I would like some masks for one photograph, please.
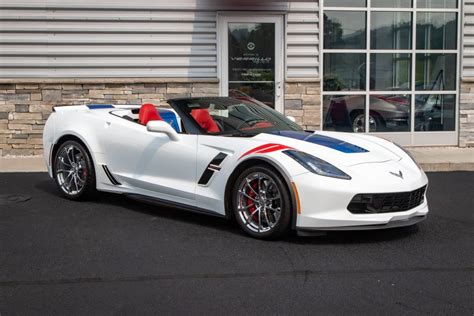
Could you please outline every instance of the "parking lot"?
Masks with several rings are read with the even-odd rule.
[[[474,243],[474,172],[429,173],[430,184],[428,194],[431,213],[427,220],[415,227],[380,231],[356,232],[335,232],[323,237],[299,237],[293,234],[274,242],[255,240],[244,235],[236,225],[223,219],[155,206],[145,205],[118,195],[102,194],[97,200],[86,202],[72,202],[60,197],[52,180],[44,173],[0,173],[0,314],[101,314],[296,314],[426,314],[473,315]]]

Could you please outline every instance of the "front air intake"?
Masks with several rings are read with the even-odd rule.
[[[365,194],[358,194],[354,196],[347,208],[351,213],[358,214],[388,213],[391,212],[401,212],[409,210],[423,204],[426,186],[423,187],[413,191],[407,192],[387,193]]]

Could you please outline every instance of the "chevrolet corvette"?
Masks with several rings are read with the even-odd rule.
[[[413,225],[426,218],[428,211],[426,195],[427,177],[411,156],[403,149],[390,141],[364,134],[316,131],[305,131],[292,120],[267,106],[241,99],[227,97],[176,98],[168,101],[169,106],[141,105],[91,105],[55,107],[44,128],[44,156],[49,174],[55,181],[61,194],[72,200],[90,199],[99,191],[117,193],[148,202],[167,205],[203,213],[234,219],[246,233],[256,238],[273,239],[293,229],[303,236],[333,230],[369,230]]]

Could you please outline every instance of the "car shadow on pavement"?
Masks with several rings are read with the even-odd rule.
[[[353,244],[376,243],[408,238],[416,234],[419,230],[418,224],[407,227],[402,227],[378,230],[356,231],[331,231],[324,235],[318,236],[312,236],[308,237],[304,236],[299,236],[295,233],[288,236],[285,240],[292,243],[303,244],[319,244],[323,245],[336,244]]]
[[[176,207],[164,206],[157,203],[149,203],[135,200],[124,195],[104,192],[100,192],[91,199],[83,202],[99,205],[104,205],[116,207],[156,217],[160,217],[175,221],[186,222],[219,230],[243,235],[236,223],[221,217],[198,213]],[[61,199],[67,203],[71,203],[71,208],[76,203],[82,203],[80,202],[70,201],[61,195],[53,181],[44,181],[36,184],[37,189],[49,195],[53,198]]]
[[[170,220],[189,223],[221,231],[238,235],[244,238],[253,238],[246,235],[240,228],[235,221],[215,216],[197,213],[183,209],[171,207],[153,203],[148,203],[134,200],[123,195],[103,192],[100,192],[91,200],[85,202],[88,203],[112,206],[156,217],[165,218]],[[298,236],[296,231],[291,231],[285,236],[277,241],[298,244],[319,244],[323,245],[332,244],[350,244],[375,243],[408,238],[419,231],[418,225],[413,226],[380,230],[356,231],[331,231],[321,235],[315,236]],[[53,198],[62,199],[73,207],[73,203],[81,203],[68,200],[61,195],[53,181],[43,181],[38,183],[35,187],[39,190],[49,195]]]

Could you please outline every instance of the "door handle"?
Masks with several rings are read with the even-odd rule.
[[[280,97],[281,95],[281,81],[278,81],[276,84],[276,97]]]

